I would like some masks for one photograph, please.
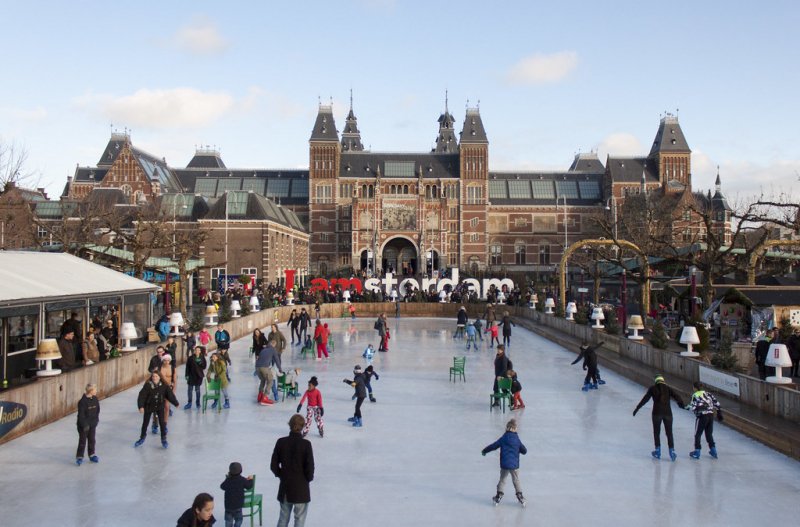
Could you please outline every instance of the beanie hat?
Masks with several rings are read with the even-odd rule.
[[[318,380],[316,376],[312,376],[309,381],[309,384],[311,384],[316,387],[317,385],[318,387]]]
[[[240,475],[242,472],[242,465],[238,462],[232,462],[229,467],[229,474],[233,476]]]
[[[354,373],[359,373],[363,370],[362,369],[360,365],[356,365],[354,368]]]
[[[162,356],[162,361],[171,361],[172,359],[171,355],[168,353],[164,353],[163,358]]]
[[[661,374],[657,374],[654,379],[655,383],[657,384],[661,383],[665,383],[665,379],[664,378]]]

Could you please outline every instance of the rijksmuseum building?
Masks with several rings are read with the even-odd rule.
[[[490,171],[490,142],[478,108],[468,108],[460,127],[447,108],[439,117],[434,149],[414,153],[366,150],[352,105],[340,133],[330,106],[321,104],[309,138],[309,169],[228,168],[216,150],[199,149],[185,168],[177,168],[134,147],[128,134],[113,134],[96,166],[77,168],[61,198],[80,199],[101,189],[115,189],[131,203],[167,197],[179,222],[197,222],[214,232],[201,250],[206,265],[199,277],[201,285],[211,285],[220,274],[248,273],[272,283],[283,276],[284,268],[300,269],[317,276],[329,276],[338,271],[349,273],[350,269],[415,274],[455,267],[471,272],[552,272],[567,244],[598,235],[595,218],[606,213],[612,196],[618,201],[635,192],[671,192],[677,196],[691,195],[691,151],[676,116],[661,117],[649,154],[636,157],[608,156],[604,163],[593,153],[579,153],[564,171]],[[716,195],[698,195],[720,210],[729,227],[729,212],[717,180]],[[225,253],[221,252],[223,222],[227,238]],[[175,200],[183,204],[176,214]]]

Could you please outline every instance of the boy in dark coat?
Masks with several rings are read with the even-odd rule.
[[[495,505],[498,505],[503,496],[503,490],[506,478],[511,475],[517,498],[522,506],[524,507],[526,503],[522,492],[518,474],[520,454],[526,455],[527,450],[520,440],[517,434],[517,424],[515,419],[511,419],[507,424],[505,434],[496,441],[486,447],[482,451],[482,455],[500,448],[500,465],[501,471],[496,494],[493,498]]]
[[[701,451],[701,437],[705,432],[705,437],[709,447],[709,454],[716,460],[718,456],[713,435],[713,425],[715,409],[717,419],[722,423],[723,417],[720,404],[713,394],[704,390],[700,382],[693,383],[694,392],[689,403],[685,408],[695,413],[696,419],[694,445],[695,450],[690,453],[690,457],[694,459],[699,459]]]
[[[368,393],[369,400],[374,403],[376,400],[373,395],[371,384],[371,377],[374,376],[376,381],[379,380],[379,375],[374,370],[373,365],[368,365],[364,371],[365,383]]]
[[[76,457],[76,463],[79,467],[83,462],[84,451],[88,439],[88,449],[89,459],[95,463],[99,463],[99,457],[95,455],[95,433],[99,420],[100,407],[98,399],[96,395],[96,384],[88,384],[83,395],[78,404],[77,423],[77,428],[79,435],[79,442]]]
[[[355,388],[356,401],[354,415],[352,418],[348,418],[348,421],[351,422],[353,427],[362,427],[362,421],[361,406],[366,398],[367,394],[365,377],[363,373],[360,365],[356,365],[353,372],[354,376],[353,380],[344,379],[343,382],[352,386]]]
[[[197,346],[192,349],[193,354],[188,358],[185,368],[185,378],[187,382],[187,403],[183,408],[187,410],[192,408],[192,391],[194,390],[196,398],[196,404],[198,411],[200,408],[200,403],[201,399],[200,394],[201,390],[200,388],[203,383],[207,363],[203,353],[205,350],[203,346]]]
[[[605,384],[604,380],[600,379],[597,363],[597,358],[596,349],[603,345],[603,341],[593,346],[589,346],[584,342],[580,347],[580,353],[576,359],[570,364],[574,365],[582,359],[584,360],[583,369],[587,370],[582,391],[587,391],[590,389],[597,389],[599,384]]]
[[[162,383],[159,372],[153,372],[150,379],[146,381],[139,393],[137,402],[140,414],[143,414],[143,421],[140,438],[134,445],[136,447],[141,446],[144,442],[146,438],[147,426],[152,415],[156,416],[161,433],[161,440],[163,448],[168,448],[167,435],[164,419],[165,400],[170,402],[174,406],[178,406],[178,401],[171,389],[167,385]]]
[[[659,459],[661,454],[660,439],[660,433],[661,425],[663,422],[668,444],[670,458],[674,462],[677,458],[674,448],[674,443],[672,429],[672,424],[673,418],[670,403],[671,398],[681,407],[685,406],[679,395],[666,384],[663,375],[656,375],[654,381],[655,384],[649,388],[647,392],[633,411],[634,416],[652,397],[653,401],[652,418],[655,449],[651,454],[654,458]]]
[[[237,462],[232,462],[229,467],[229,471],[220,487],[225,493],[224,497],[225,513],[224,517],[226,527],[241,527],[243,518],[242,514],[245,498],[245,490],[253,488],[254,483],[252,474],[246,478],[242,476],[242,468],[241,464]]]
[[[304,418],[297,413],[289,419],[290,434],[277,440],[272,455],[270,467],[273,474],[280,479],[279,489],[277,498],[281,509],[278,526],[287,526],[291,515],[294,510],[295,525],[304,525],[308,504],[310,500],[310,483],[314,476],[314,461],[312,443],[302,437],[301,432],[305,424]]]

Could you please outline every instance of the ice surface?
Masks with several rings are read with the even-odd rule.
[[[646,389],[599,367],[607,384],[587,393],[580,391],[583,375],[580,365],[570,366],[575,354],[521,328],[515,328],[510,354],[522,384],[526,410],[510,412],[489,411],[493,352],[484,344],[480,352],[464,351],[464,342],[451,339],[454,321],[439,319],[390,319],[392,334],[389,353],[378,353],[372,361],[381,379],[372,383],[378,403],[363,403],[363,429],[353,429],[346,420],[353,412],[352,389],[341,382],[357,364],[366,365],[360,354],[368,343],[378,344],[372,320],[329,320],[337,348],[329,361],[302,360],[298,346],[284,353],[283,368],[300,366],[302,387],[312,374],[319,377],[325,405],[325,438],[320,440],[314,427],[309,435],[314,447],[316,471],[307,526],[357,526],[462,525],[466,526],[563,525],[729,525],[794,524],[800,514],[800,464],[718,424],[714,428],[720,459],[711,459],[704,444],[701,460],[691,460],[694,417],[674,407],[678,462],[669,462],[663,437],[664,459],[653,461],[650,403],[635,417],[630,414]],[[142,420],[136,410],[137,387],[103,400],[98,437],[99,464],[74,465],[76,439],[75,414],[0,447],[0,507],[3,526],[73,525],[78,526],[172,526],[198,492],[209,492],[216,497],[216,525],[223,525],[223,494],[219,487],[231,461],[241,461],[246,474],[257,473],[257,491],[264,495],[264,525],[274,525],[278,517],[277,482],[267,467],[275,440],[288,432],[287,422],[298,404],[294,399],[264,408],[255,403],[257,383],[248,354],[249,336],[232,344],[232,408],[221,413],[177,410],[169,422],[170,449],[162,450],[158,436],[149,434],[144,446],[133,449]],[[481,449],[499,437],[512,414],[519,420],[519,436],[530,451],[521,460],[521,480],[529,506],[523,510],[516,502],[509,479],[503,502],[496,509],[491,501],[500,472],[497,452],[481,457]],[[448,381],[448,370],[454,355],[466,355],[466,383]],[[176,391],[182,406],[186,401],[186,385],[182,382]]]

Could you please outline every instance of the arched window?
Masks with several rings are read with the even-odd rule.
[[[123,184],[120,188],[124,195],[129,197],[132,193],[132,189],[131,185]]]
[[[403,194],[408,194],[409,192],[409,187],[408,185],[404,185],[403,188]]]

